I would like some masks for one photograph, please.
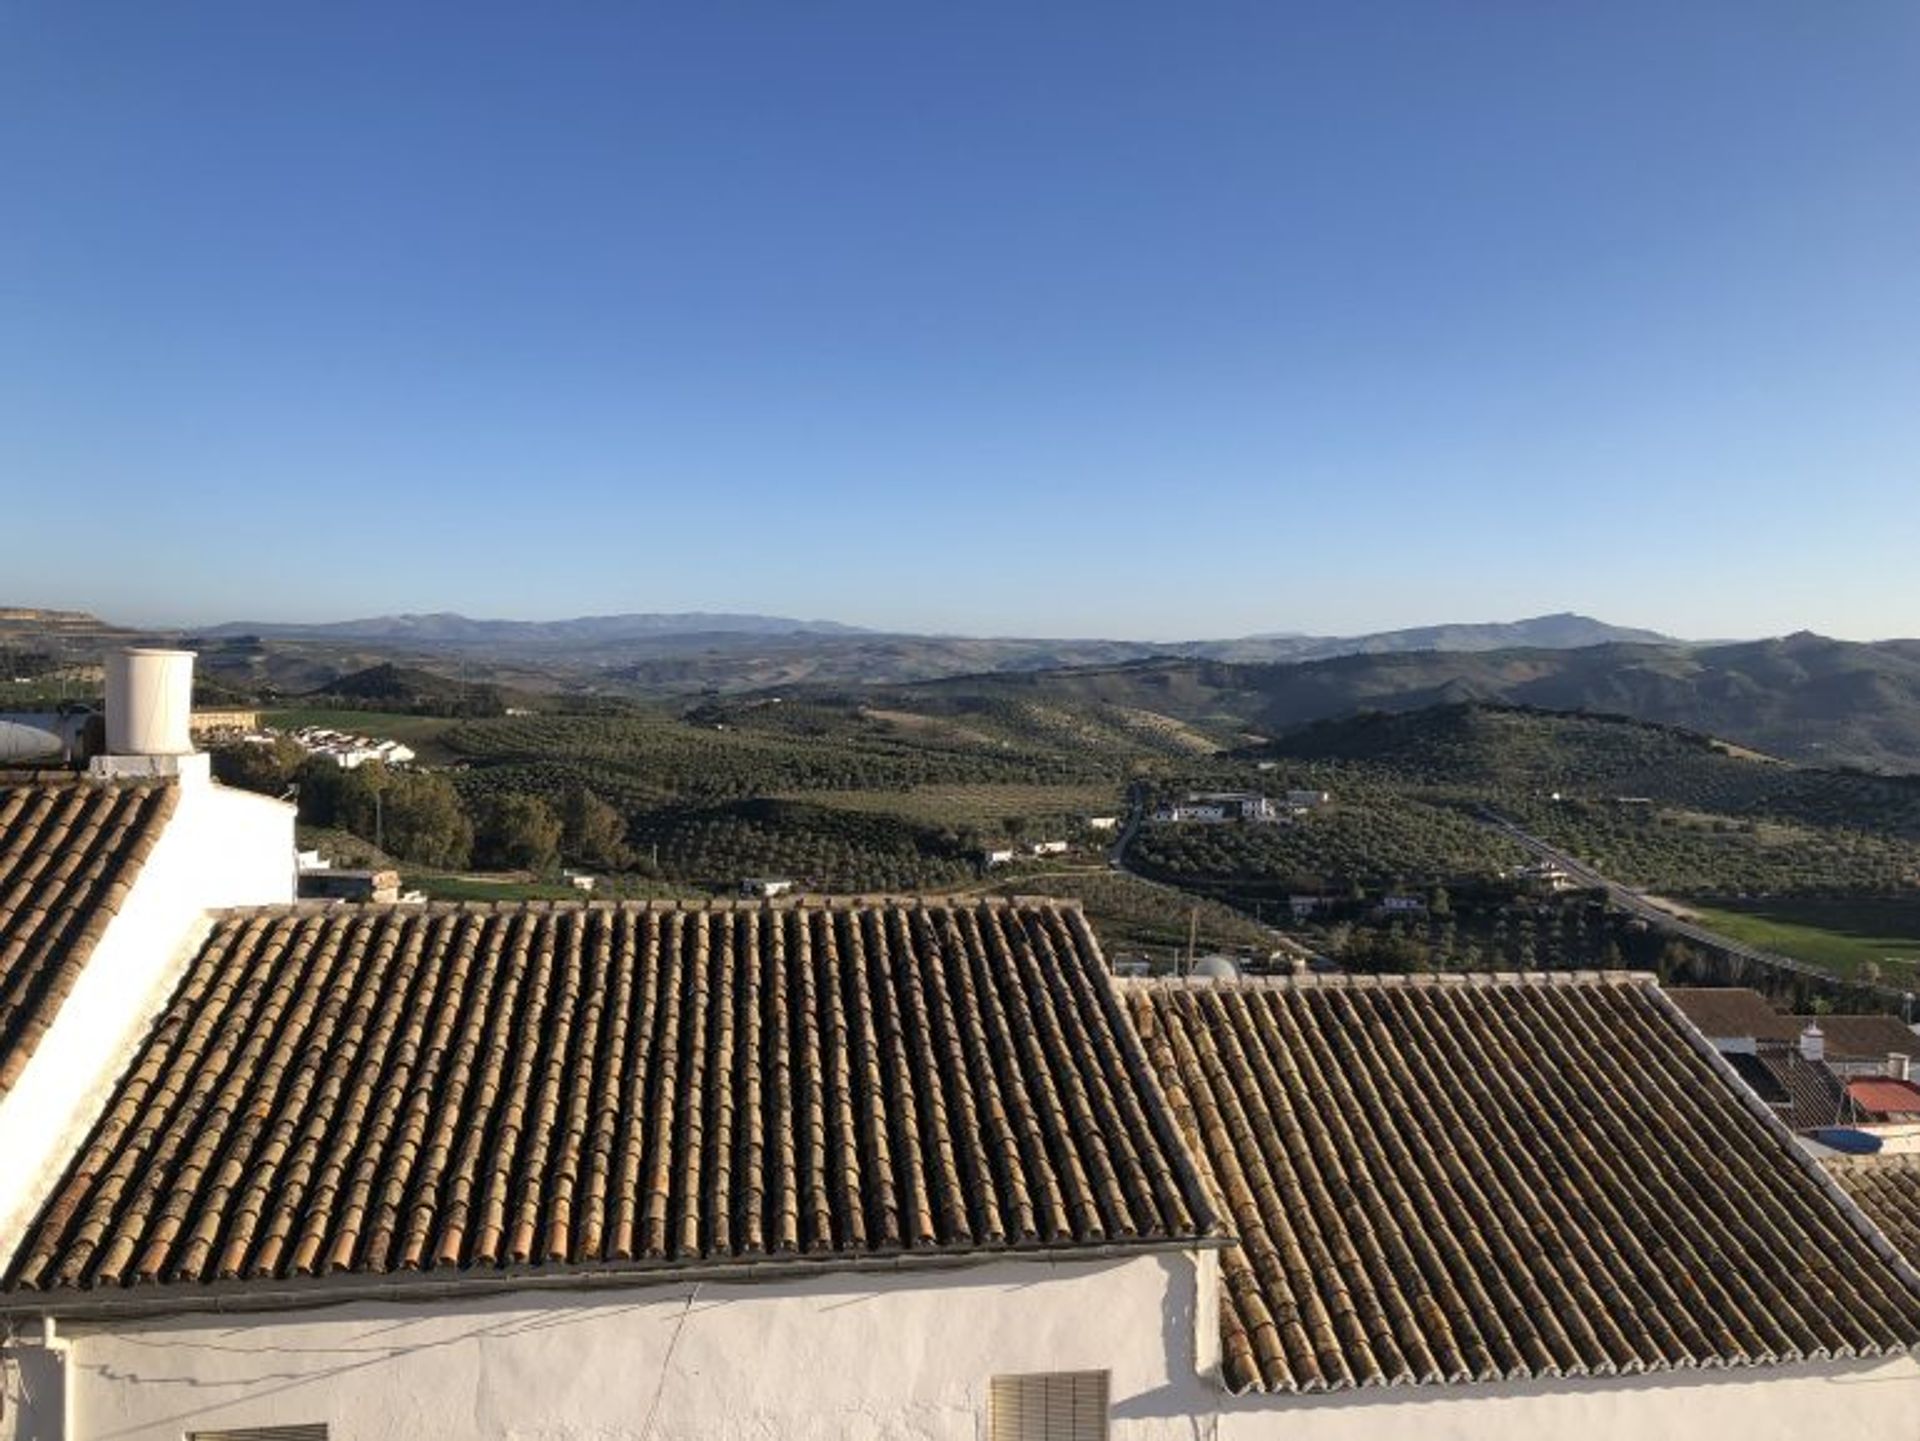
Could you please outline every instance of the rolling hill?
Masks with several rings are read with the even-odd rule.
[[[995,696],[1139,707],[1213,729],[1233,728],[1273,736],[1319,721],[1374,710],[1401,712],[1476,701],[1621,716],[1707,733],[1773,755],[1825,765],[1920,772],[1920,641],[1844,642],[1803,633],[1773,640],[1701,647],[1611,644],[1568,650],[1538,647],[1492,651],[1359,654],[1303,663],[1254,665],[1163,658],[1114,666],[1059,670],[1020,676],[977,676],[885,692],[891,705],[981,703]]]

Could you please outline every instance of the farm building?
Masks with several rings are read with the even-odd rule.
[[[1192,823],[1215,824],[1239,822],[1272,823],[1283,819],[1281,810],[1268,797],[1252,792],[1191,792],[1181,800],[1165,803],[1155,808],[1150,819],[1157,823],[1170,824]]]

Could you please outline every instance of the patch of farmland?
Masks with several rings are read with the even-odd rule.
[[[1119,789],[1108,785],[1056,785],[974,784],[970,785],[923,785],[904,790],[865,790],[830,792],[789,792],[783,797],[837,810],[890,816],[925,825],[952,827],[993,825],[1014,817],[1035,819],[1099,814],[1118,815],[1124,807]]]

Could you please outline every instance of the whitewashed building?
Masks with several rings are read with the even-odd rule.
[[[1192,1316],[1202,1254],[1225,1243],[1213,1207],[1078,911],[1046,903],[837,906],[739,902],[690,907],[592,903],[231,911],[204,942],[153,1030],[102,1071],[119,1075],[73,1152],[32,1180],[40,1208],[10,1239],[0,1311],[12,1328],[7,1436],[159,1438],[282,1427],[330,1437],[977,1436],[987,1416],[1098,1385],[1100,1426],[1130,1397],[1161,1392],[1191,1366],[1191,1328],[1174,1371],[1163,1321],[1172,1306]]]

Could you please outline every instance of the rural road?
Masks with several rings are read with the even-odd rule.
[[[1479,814],[1483,823],[1507,836],[1535,856],[1556,865],[1585,888],[1604,890],[1610,903],[1664,931],[1678,935],[1725,953],[1760,965],[1828,981],[1838,980],[1832,973],[1792,957],[1755,947],[1681,918],[1649,901],[1645,896],[1605,876],[1570,854],[1484,807]],[[1849,982],[1898,1000],[1910,1001],[1912,996],[1898,989],[1859,981]]]

